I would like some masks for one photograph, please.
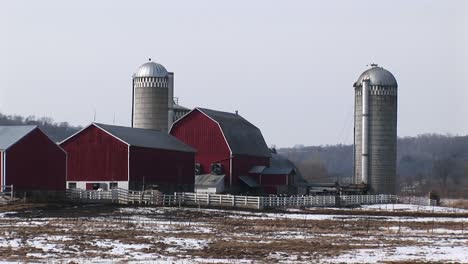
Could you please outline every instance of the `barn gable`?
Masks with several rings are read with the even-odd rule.
[[[219,124],[233,155],[246,155],[260,157],[271,157],[270,151],[259,129],[241,116],[237,114],[219,111],[203,108],[196,108],[196,109],[209,117]]]
[[[1,184],[6,185],[14,185],[16,190],[21,191],[54,191],[63,190],[65,186],[66,166],[66,153],[44,133],[36,126],[0,126],[0,148],[2,161],[1,162]]]
[[[28,134],[32,132],[33,130],[37,128],[37,126],[0,126],[0,150],[6,150],[16,143]]]

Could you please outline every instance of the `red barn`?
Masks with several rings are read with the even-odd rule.
[[[0,186],[13,185],[15,191],[23,192],[36,191],[61,191],[65,190],[66,167],[66,153],[36,126],[0,126]]]
[[[169,133],[198,150],[195,158],[198,169],[198,174],[220,174],[225,175],[225,185],[227,190],[232,193],[243,191],[251,191],[273,193],[288,192],[288,186],[294,186],[296,173],[294,167],[280,169],[276,167],[277,162],[271,163],[272,154],[258,128],[236,113],[230,113],[201,108],[196,108],[174,123]]]
[[[273,194],[305,194],[307,184],[297,167],[290,160],[283,156],[275,152],[277,151],[273,149],[269,167],[261,166],[254,166],[249,172],[249,176],[257,182],[263,189],[266,193]]]
[[[161,131],[93,123],[64,141],[60,144],[67,153],[67,188],[92,189],[106,189],[120,188],[134,190],[139,190],[157,186],[162,192],[187,191],[193,191],[194,181],[194,160],[195,150],[167,133]]]

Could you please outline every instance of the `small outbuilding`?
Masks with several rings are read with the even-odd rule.
[[[65,191],[66,167],[66,153],[39,128],[36,126],[0,126],[0,186],[6,186],[13,185],[15,192],[55,191]]]
[[[249,172],[250,179],[252,179],[262,187],[264,192],[270,194],[305,194],[307,191],[307,184],[299,170],[289,159],[278,153],[273,149],[269,167],[261,166],[254,166]]]
[[[156,189],[168,193],[176,191],[194,191],[194,162],[195,150],[172,136],[163,131],[93,123],[92,124],[73,135],[60,144],[67,153],[67,187],[71,189],[75,188],[91,190],[120,188],[130,190]]]
[[[195,192],[200,193],[220,193],[224,192],[224,179],[225,175],[205,174],[203,175],[196,175],[195,178]]]

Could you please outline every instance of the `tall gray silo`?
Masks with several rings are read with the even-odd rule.
[[[371,68],[363,72],[354,84],[355,92],[354,135],[355,183],[367,183],[370,193],[385,194],[395,194],[396,176],[397,126],[397,82],[393,74],[376,64],[371,64]]]
[[[132,113],[132,127],[167,131],[173,121],[173,115],[174,74],[166,70],[165,67],[160,64],[153,62],[149,58],[149,62],[141,65],[133,76]]]

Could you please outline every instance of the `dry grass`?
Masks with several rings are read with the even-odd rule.
[[[370,249],[382,247],[423,246],[438,245],[440,241],[458,239],[459,243],[468,243],[467,236],[458,232],[464,228],[461,222],[441,221],[436,223],[429,217],[427,222],[395,221],[380,217],[353,217],[344,215],[340,218],[320,220],[294,219],[264,219],[253,213],[244,212],[241,216],[234,213],[218,211],[166,209],[156,213],[143,210],[127,212],[119,207],[111,206],[58,206],[32,205],[3,211],[19,211],[14,217],[0,218],[0,234],[9,239],[16,239],[21,243],[20,247],[0,246],[0,257],[10,261],[45,261],[49,258],[56,259],[73,259],[82,258],[113,259],[117,261],[126,261],[142,255],[147,255],[150,259],[167,258],[187,260],[196,257],[204,259],[215,259],[250,260],[260,263],[273,263],[285,260],[301,263],[309,263],[333,257],[360,249]],[[116,243],[136,248],[131,249],[132,256],[120,255],[112,251]],[[198,247],[180,245],[171,243],[167,239],[182,241],[206,241]],[[50,250],[33,243],[43,239],[45,244],[56,244],[60,251]],[[433,232],[434,228],[446,229],[450,232],[440,234]],[[70,240],[53,240],[55,236],[66,236]],[[419,261],[411,262],[386,262],[389,263],[427,263]],[[106,241],[110,244],[97,244]],[[450,234],[451,230],[458,235]]]
[[[449,206],[451,207],[464,209],[468,209],[468,199],[443,199],[441,202],[443,206]]]

